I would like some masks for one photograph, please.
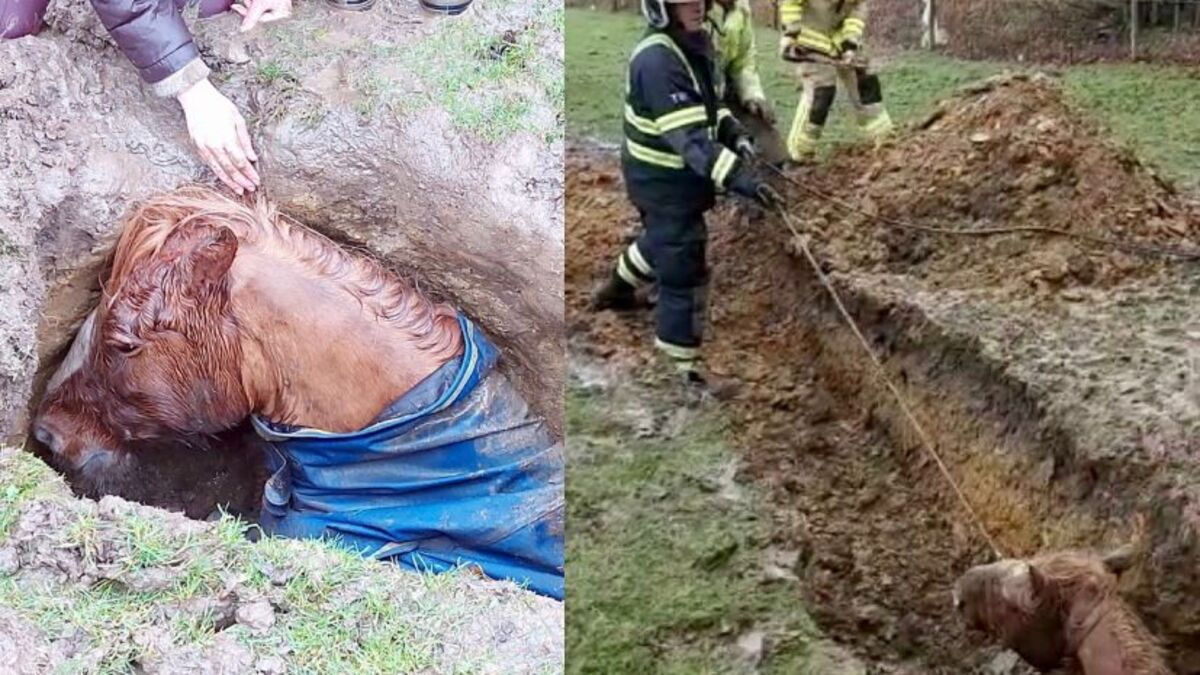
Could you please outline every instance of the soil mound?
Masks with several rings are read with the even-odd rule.
[[[1012,295],[1027,292],[1032,287],[1111,286],[1160,264],[1156,259],[1068,238],[1029,234],[987,236],[942,235],[899,228],[879,219],[898,220],[921,226],[978,232],[989,228],[1044,227],[1141,246],[1178,248],[1200,253],[1200,210],[1127,152],[1102,137],[1100,130],[1071,111],[1059,87],[1048,75],[1002,75],[971,86],[944,102],[919,125],[880,148],[856,147],[839,154],[827,165],[797,169],[789,175],[800,183],[843,200],[852,211],[818,199],[796,186],[788,186],[792,209],[814,235],[835,267],[908,274],[939,288],[995,287]]]

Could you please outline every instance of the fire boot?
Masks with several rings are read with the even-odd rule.
[[[614,272],[606,282],[593,291],[590,300],[590,310],[595,311],[614,310],[612,311],[627,311],[639,309],[645,306],[638,298],[634,287],[623,280]]]
[[[677,363],[678,371],[685,389],[689,394],[704,399],[710,398],[722,401],[729,400],[736,396],[740,389],[740,384],[734,379],[715,375],[705,370],[699,361],[695,361],[687,364]]]

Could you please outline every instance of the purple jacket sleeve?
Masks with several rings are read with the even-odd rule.
[[[122,51],[138,70],[144,81],[152,84],[165,79],[199,57],[199,53],[175,0],[91,0],[102,22]]]

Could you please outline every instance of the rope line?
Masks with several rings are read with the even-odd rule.
[[[889,390],[921,441],[926,451],[932,458],[997,559],[1005,558],[1003,553],[942,459],[935,449],[931,439],[916,417],[906,399],[889,376],[878,356],[847,309],[829,277],[822,269],[789,213],[779,204],[774,208],[791,233],[797,244],[819,280],[829,294],[841,315],[869,357],[875,369],[876,376]]]

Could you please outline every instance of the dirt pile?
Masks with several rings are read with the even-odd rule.
[[[1002,75],[969,87],[958,96],[947,100],[913,130],[880,148],[857,147],[836,155],[829,164],[792,172],[793,179],[848,203],[853,212],[821,201],[789,185],[791,207],[840,269],[901,273],[922,279],[935,288],[987,288],[1017,296],[1038,288],[1056,289],[1073,286],[1113,286],[1126,277],[1143,275],[1156,266],[1132,253],[1069,239],[1032,234],[989,236],[955,236],[908,230],[878,220],[892,219],[928,227],[973,231],[1013,227],[1045,227],[1142,246],[1179,248],[1200,256],[1200,210],[1131,155],[1110,143],[1093,124],[1079,118],[1063,101],[1060,87],[1046,75]]]
[[[108,496],[98,502],[71,498],[66,485],[26,453],[0,447],[0,608],[0,667],[20,675],[51,672],[237,673],[446,671],[464,667],[484,672],[545,672],[562,668],[562,604],[528,593],[507,582],[492,582],[465,574],[421,576],[313,542],[285,540],[246,541],[244,523],[230,519],[208,524]]]

